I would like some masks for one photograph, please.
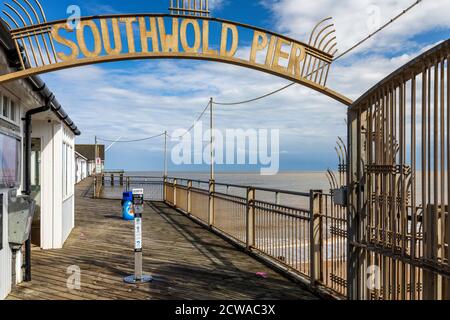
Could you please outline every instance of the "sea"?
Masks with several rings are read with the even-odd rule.
[[[321,172],[317,171],[292,171],[290,172],[281,172],[276,175],[264,176],[256,172],[238,172],[216,173],[215,178],[216,182],[247,186],[267,188],[300,192],[308,192],[311,190],[322,190],[327,192],[331,188],[326,175],[325,171]],[[185,179],[208,181],[210,177],[209,172],[169,172],[167,176]],[[164,173],[153,171],[142,171],[140,172],[125,172],[130,176],[147,176],[162,177]]]

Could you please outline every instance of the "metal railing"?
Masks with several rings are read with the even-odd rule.
[[[346,241],[347,233],[346,229],[345,208],[334,204],[332,194],[325,194],[321,191],[300,192],[218,183],[211,181],[193,180],[169,177],[164,178],[126,175],[102,174],[95,177],[98,192],[96,197],[111,199],[121,199],[122,192],[136,188],[144,188],[145,199],[151,201],[162,201],[195,219],[206,227],[218,232],[236,244],[259,256],[279,269],[297,277],[317,289],[325,289],[333,295],[343,298],[346,294],[347,281],[346,272]]]
[[[210,181],[191,180],[175,178],[165,178],[164,199],[166,203],[197,220],[206,227],[212,229],[255,254],[260,256],[270,263],[310,284],[312,288],[325,289],[334,296],[345,297],[347,285],[346,268],[346,240],[347,236],[345,214],[345,208],[335,205],[332,200],[332,194],[325,194],[321,191],[312,191],[305,193],[282,190],[217,183]]]

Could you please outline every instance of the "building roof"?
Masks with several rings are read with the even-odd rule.
[[[95,161],[95,145],[93,144],[76,144],[75,147],[75,151],[82,155],[90,161]],[[100,144],[97,145],[98,149],[99,156],[104,162],[105,158],[105,146]]]
[[[50,106],[50,110],[76,135],[82,134],[75,124],[64,110],[59,102],[39,76],[31,76],[25,79],[42,98],[45,102],[46,106]],[[3,47],[9,63],[9,67],[19,70],[21,68],[19,56],[10,33],[4,22],[0,18],[0,47]]]
[[[80,158],[87,161],[89,159],[78,152],[76,150],[75,152],[75,156],[76,158]]]

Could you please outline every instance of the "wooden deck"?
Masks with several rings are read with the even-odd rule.
[[[76,187],[76,226],[63,249],[46,251],[35,248],[32,252],[32,260],[33,282],[19,284],[7,299],[45,299],[58,300],[73,299],[77,300],[90,299],[102,300],[117,299],[166,300],[183,299],[194,300],[217,299],[318,299],[314,295],[234,247],[219,237],[211,233],[181,214],[161,203],[155,203],[147,205],[143,223],[144,256],[143,267],[145,272],[154,276],[154,283],[137,286],[123,284],[123,277],[133,273],[134,263],[133,240],[133,223],[120,220],[120,201],[91,199],[91,180],[87,179]],[[66,285],[68,277],[67,270],[69,266],[78,266],[81,270],[81,290],[69,290]],[[267,279],[258,277],[256,272],[267,272]]]

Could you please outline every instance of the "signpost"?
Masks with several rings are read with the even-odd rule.
[[[96,168],[95,170],[97,174],[98,174],[102,173],[102,161],[100,157],[97,157],[95,162],[96,164]]]
[[[142,217],[144,202],[144,189],[132,189],[133,197],[134,224],[135,238],[135,274],[125,277],[124,280],[125,283],[133,284],[146,283],[150,282],[154,279],[152,277],[147,275],[143,275],[142,268]]]

